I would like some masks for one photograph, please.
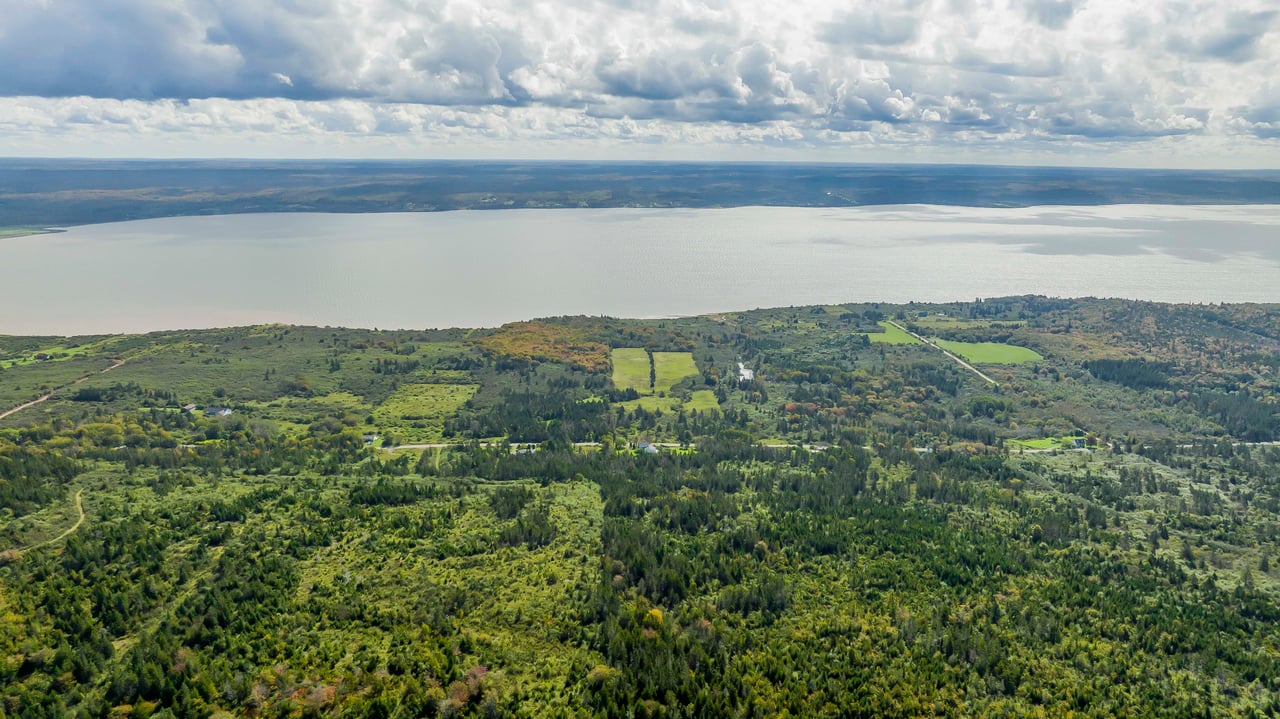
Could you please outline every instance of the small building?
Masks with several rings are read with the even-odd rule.
[[[230,416],[233,412],[233,410],[229,408],[219,407],[209,407],[204,412],[206,416]]]
[[[193,412],[197,409],[197,405],[193,403],[188,403],[190,404],[183,405],[182,410],[188,412]]]
[[[374,444],[379,438],[377,434],[364,434],[362,437],[364,444],[367,446]]]

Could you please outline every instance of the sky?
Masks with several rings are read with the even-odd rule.
[[[1280,0],[849,0],[845,2],[707,0],[0,0],[0,156],[737,160],[869,162],[954,162],[1151,167],[1280,168]]]

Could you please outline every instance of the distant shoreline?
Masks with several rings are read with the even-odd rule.
[[[62,233],[68,231],[64,228],[15,227],[0,227],[0,240],[11,239],[37,235]]]
[[[447,211],[451,210],[777,207],[826,208],[917,204],[983,208],[1136,204],[1183,205],[1266,205],[1280,201],[1280,171],[1208,171],[944,165],[855,165],[837,164],[426,162],[153,162],[62,161],[0,158],[0,188],[22,188],[22,192],[0,192],[0,227],[61,227],[154,218],[289,212],[364,213]]]

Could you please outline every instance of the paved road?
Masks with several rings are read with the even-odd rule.
[[[985,381],[993,385],[999,385],[996,381],[979,370],[961,358],[924,337],[912,332],[896,322],[888,320],[889,324],[914,337],[926,345],[938,350],[961,366],[967,369]]]

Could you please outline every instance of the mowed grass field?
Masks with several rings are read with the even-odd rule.
[[[714,392],[707,390],[695,390],[687,400],[667,394],[678,384],[687,378],[701,375],[691,352],[654,352],[652,356],[655,383],[651,392],[649,385],[649,352],[638,348],[613,349],[613,381],[619,389],[634,388],[643,396],[638,399],[620,403],[621,407],[631,410],[642,408],[648,411],[674,412],[683,409],[704,412],[721,410]]]
[[[617,348],[612,351],[612,378],[615,386],[620,389],[632,388],[641,394],[647,395],[653,392],[666,392],[685,378],[700,374],[691,352],[652,352],[652,366],[655,376],[654,387],[650,388],[650,353],[641,348]]]
[[[691,352],[654,352],[653,357],[656,376],[655,390],[661,392],[669,391],[672,387],[687,377],[697,376],[699,372]]]
[[[714,392],[710,390],[697,390],[693,392],[689,401],[685,402],[683,406],[686,411],[695,411],[706,412],[711,411],[720,412],[720,406],[718,401]]]
[[[641,394],[650,394],[650,363],[649,354],[644,348],[617,348],[612,350],[611,356],[612,364],[612,377],[615,387],[622,390],[630,388],[634,389]]]
[[[1015,447],[1029,449],[1045,450],[1050,449],[1074,448],[1074,440],[1085,440],[1085,436],[1065,436],[1060,438],[1056,437],[1021,440],[1014,439],[1008,440],[1009,444]]]
[[[877,323],[885,330],[883,333],[867,333],[870,342],[897,345],[922,344],[918,339],[885,321]]]
[[[375,425],[381,433],[393,434],[400,443],[439,442],[443,437],[443,423],[474,395],[479,388],[477,384],[411,384],[401,386],[384,402],[373,410]]]
[[[959,356],[970,363],[979,364],[1019,364],[1044,359],[1040,354],[1028,348],[1000,343],[985,342],[979,343],[971,343],[936,339],[932,339],[938,346]]]

